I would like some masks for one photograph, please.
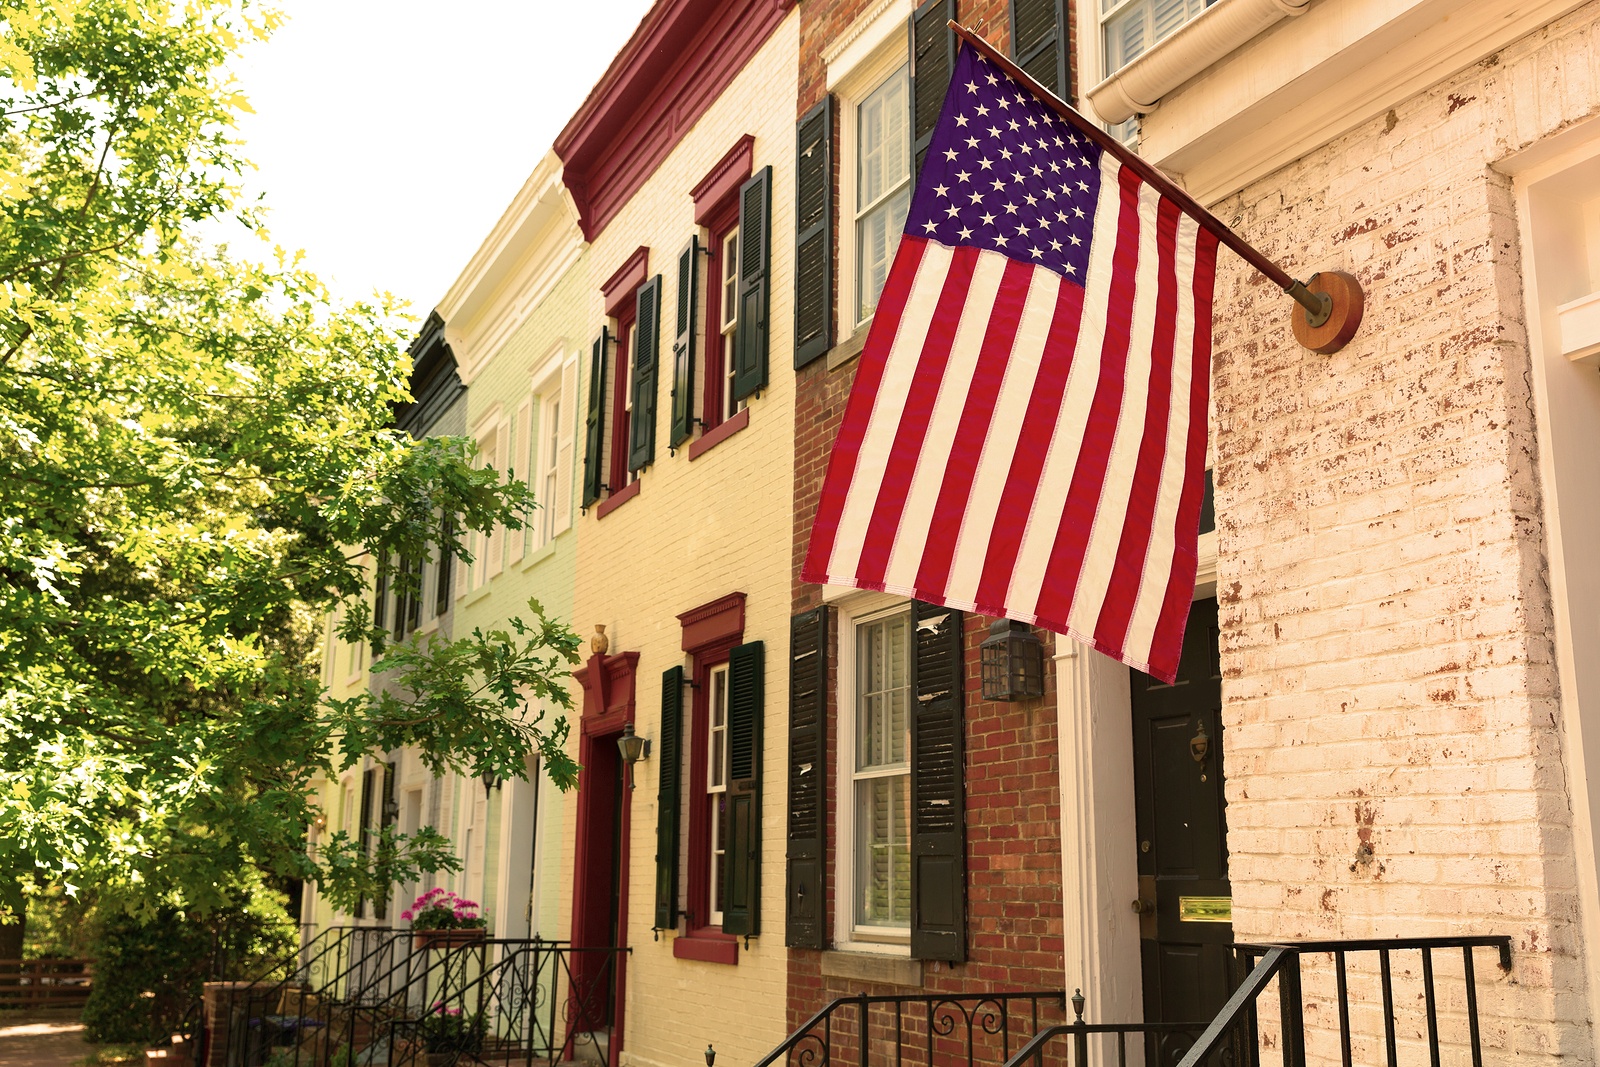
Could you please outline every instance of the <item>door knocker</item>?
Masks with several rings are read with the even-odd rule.
[[[1199,726],[1197,734],[1190,740],[1189,746],[1192,757],[1196,763],[1205,763],[1209,748],[1209,739],[1202,720]]]

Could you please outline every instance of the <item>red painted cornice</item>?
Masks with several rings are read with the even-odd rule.
[[[554,149],[563,162],[563,179],[577,206],[584,238],[592,242],[779,25],[796,0],[658,0],[555,142]]]

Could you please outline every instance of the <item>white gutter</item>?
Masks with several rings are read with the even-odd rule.
[[[1108,124],[1116,124],[1153,109],[1162,97],[1286,17],[1304,14],[1311,0],[1220,0],[1172,35],[1088,91],[1087,98],[1100,118]]]

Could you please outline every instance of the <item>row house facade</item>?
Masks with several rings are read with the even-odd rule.
[[[432,338],[461,384],[430,430],[473,435],[487,462],[555,497],[530,530],[481,537],[434,612],[441,630],[499,623],[532,595],[590,639],[572,683],[578,790],[563,797],[539,782],[423,783],[394,757],[395,820],[449,829],[467,864],[455,884],[489,899],[497,935],[545,934],[580,948],[619,950],[593,1044],[613,1065],[756,1064],[836,998],[949,1001],[1008,991],[1053,992],[1043,1024],[1070,1019],[1075,988],[1095,1023],[1208,1020],[1238,981],[1233,944],[1482,934],[1509,937],[1510,969],[1479,956],[1476,1012],[1489,1061],[1593,1062],[1600,928],[1595,811],[1586,758],[1596,747],[1599,573],[1580,547],[1600,508],[1592,467],[1600,410],[1600,2],[1460,0],[1106,0],[658,0],[440,308]],[[1196,584],[1178,685],[1164,687],[1065,638],[915,599],[915,589],[818,588],[798,578],[828,458],[957,47],[948,19],[971,27],[1158,167],[1292,274],[1348,270],[1366,290],[1365,324],[1347,349],[1324,357],[1293,343],[1286,299],[1228,253],[1217,266],[1208,483]],[[1437,1013],[1415,955],[1395,964],[1392,1046],[1401,1058],[1464,1043],[1460,952],[1438,968],[1453,990]],[[1325,955],[1306,963],[1304,1019],[1262,1015],[1271,1047],[1299,1024],[1312,1060],[1336,1061],[1343,991]],[[359,827],[391,807],[382,758],[327,786],[330,820]],[[1008,638],[1037,649],[1038,667],[1016,700],[984,695],[984,644]],[[364,683],[357,651],[330,647],[330,688]],[[1386,1053],[1382,1022],[1357,1010],[1356,1059]],[[1358,968],[1350,987],[1372,1002],[1377,972]]]

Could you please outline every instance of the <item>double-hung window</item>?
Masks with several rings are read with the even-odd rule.
[[[613,492],[625,487],[635,479],[636,471],[632,470],[628,461],[631,424],[633,416],[633,392],[630,386],[632,365],[631,361],[637,345],[636,317],[629,307],[626,318],[618,323],[618,337],[613,380],[614,384],[616,416],[613,421],[610,477],[609,486]]]
[[[739,232],[736,224],[718,240],[720,285],[719,300],[720,393],[718,423],[732,417],[745,407],[745,399],[737,396],[734,389],[738,319],[738,298]]]
[[[542,505],[539,524],[541,545],[553,541],[556,531],[558,469],[557,458],[560,451],[563,410],[561,393],[545,398],[540,415],[540,443],[538,453],[538,497]]]
[[[898,243],[909,207],[911,170],[911,141],[907,66],[902,66],[856,105],[855,123],[857,168],[854,211],[856,252],[855,267],[854,324],[859,325],[872,316]]]
[[[723,922],[723,903],[727,853],[728,750],[727,741],[728,713],[728,665],[723,663],[710,669],[708,676],[707,709],[707,765],[704,803],[708,828],[708,916],[710,925],[720,927]]]
[[[854,836],[853,936],[863,940],[904,940],[910,925],[910,725],[911,669],[910,611],[908,604],[854,623],[855,655],[853,718],[854,755],[851,773],[853,795],[850,807]]]

